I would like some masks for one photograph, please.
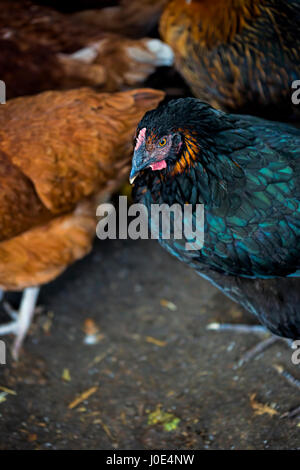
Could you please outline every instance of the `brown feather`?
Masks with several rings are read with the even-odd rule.
[[[165,42],[171,46],[174,52],[177,69],[183,76],[196,96],[216,107],[227,111],[260,115],[281,120],[299,118],[299,109],[291,102],[291,82],[300,75],[300,56],[299,26],[300,12],[298,3],[291,0],[189,0],[172,0],[166,7],[160,21],[160,32]]]
[[[96,25],[91,25],[79,20],[70,15],[65,15],[50,8],[33,4],[30,0],[2,0],[0,11],[0,78],[7,84],[7,99],[32,94],[51,89],[67,89],[85,86],[95,86],[100,91],[117,91],[136,86],[140,86],[155,70],[159,62],[159,53],[152,52],[147,46],[149,38],[135,39],[129,39],[119,34],[113,34]]]

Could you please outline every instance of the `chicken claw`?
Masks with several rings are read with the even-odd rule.
[[[292,342],[290,339],[284,338],[278,336],[272,335],[268,329],[262,325],[256,325],[217,323],[214,322],[207,325],[206,329],[213,331],[232,331],[230,332],[249,334],[247,333],[257,334],[265,336],[265,338],[248,351],[242,356],[238,362],[237,367],[240,367],[253,359],[271,346],[278,341],[282,341],[286,343],[290,346]]]

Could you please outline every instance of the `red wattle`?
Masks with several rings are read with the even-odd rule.
[[[150,165],[151,169],[154,170],[159,170],[163,169],[167,167],[166,161],[164,160],[157,162]]]

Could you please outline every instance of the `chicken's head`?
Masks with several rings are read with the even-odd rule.
[[[211,118],[213,113],[220,113],[207,104],[195,98],[186,98],[172,101],[146,113],[140,122],[137,129],[135,146],[130,177],[131,184],[140,173],[152,171],[159,171],[166,175],[169,174],[173,175],[189,170],[201,153],[201,138],[206,138],[211,129],[212,120],[210,118],[206,124],[205,119],[206,113]]]

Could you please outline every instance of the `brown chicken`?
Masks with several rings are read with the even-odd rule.
[[[19,0],[13,3],[7,0],[2,0],[0,14],[0,79],[6,83],[7,89],[7,98],[37,93],[44,90],[73,88],[81,86],[95,86],[100,91],[117,91],[140,85],[153,73],[158,66],[171,65],[173,61],[173,54],[171,48],[157,39],[146,38],[138,39],[129,39],[119,35],[103,32],[103,28],[86,24],[78,21],[70,15],[65,15],[50,8],[33,4],[27,0]]]
[[[292,82],[300,77],[300,38],[299,34],[300,20],[300,1],[293,0],[172,0],[167,5],[161,18],[160,30],[163,40],[172,47],[175,54],[176,66],[198,98],[226,111],[260,115],[280,120],[300,117],[300,111],[291,101]]]
[[[12,352],[16,358],[32,318],[38,291],[38,286],[50,281],[60,274],[68,265],[81,258],[90,251],[95,234],[96,220],[96,206],[118,188],[128,176],[132,146],[132,140],[137,123],[146,111],[157,106],[164,96],[162,92],[149,89],[141,89],[113,94],[101,94],[87,88],[62,92],[45,92],[33,97],[17,98],[0,107],[0,286],[2,290],[24,290],[19,316],[12,313],[14,322],[0,326],[0,334],[13,333],[17,336]]]

